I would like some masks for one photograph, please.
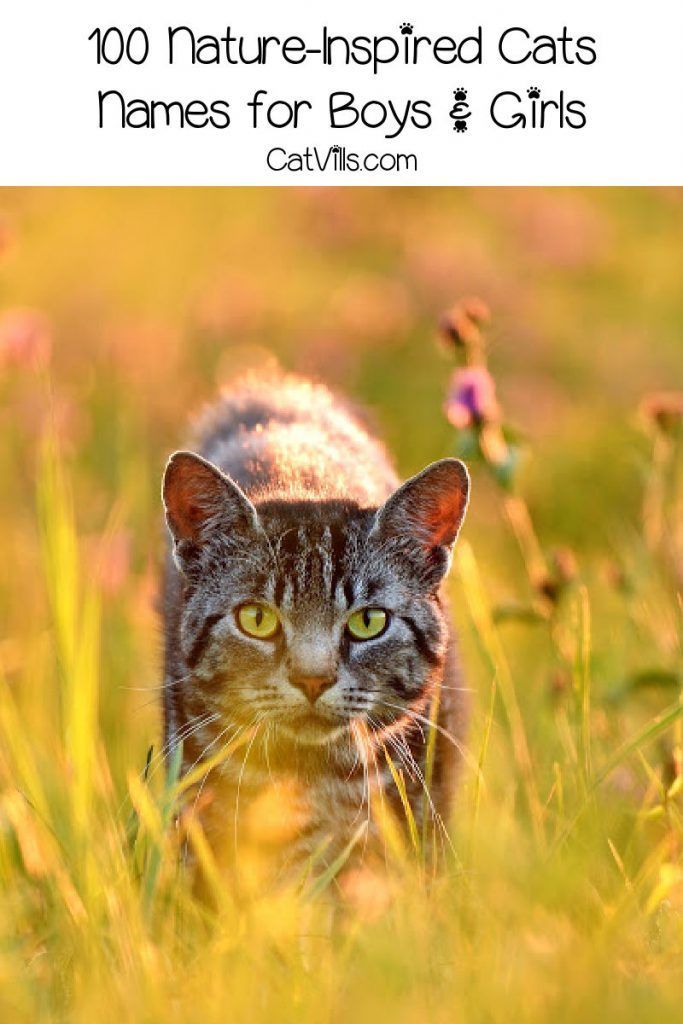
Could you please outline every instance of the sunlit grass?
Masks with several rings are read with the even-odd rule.
[[[0,255],[0,536],[0,1020],[15,1024],[118,1022],[451,1022],[680,1021],[683,1002],[683,678],[681,580],[683,465],[681,437],[640,432],[634,411],[645,390],[681,384],[681,200],[670,191],[333,190],[215,192],[198,190],[25,192],[1,196],[12,238]],[[496,311],[488,353],[500,400],[535,443],[512,498],[473,462],[473,501],[448,586],[473,710],[456,805],[448,823],[444,870],[434,871],[428,825],[395,819],[379,800],[373,807],[387,851],[383,867],[345,878],[346,851],[325,869],[320,855],[287,890],[254,885],[237,896],[192,815],[175,824],[176,801],[205,771],[179,781],[176,764],[164,765],[160,744],[160,633],[154,610],[163,538],[158,492],[165,455],[182,441],[187,416],[230,373],[271,349],[291,368],[319,373],[373,410],[405,476],[454,449],[455,437],[441,410],[449,365],[430,339],[438,312],[462,293],[481,292]],[[554,546],[571,544],[579,570],[553,600],[539,598],[539,575]],[[197,901],[177,855],[186,841],[203,869],[210,905]],[[384,752],[401,792],[404,766],[389,744]],[[362,849],[365,825],[351,839]]]
[[[257,892],[236,902],[195,820],[189,824],[191,841],[210,883],[215,909],[196,902],[178,863],[178,839],[172,816],[180,787],[173,764],[165,774],[131,762],[125,786],[113,783],[108,750],[117,737],[101,733],[97,694],[107,681],[107,662],[99,654],[103,620],[91,567],[83,561],[67,476],[51,441],[44,446],[37,483],[37,517],[42,555],[42,582],[50,607],[49,657],[29,661],[31,702],[22,699],[22,679],[2,682],[1,735],[0,871],[4,896],[0,917],[2,1018],[10,1021],[63,1020],[375,1020],[389,1014],[400,1021],[679,1019],[683,945],[680,774],[667,774],[665,751],[680,754],[681,705],[678,699],[654,713],[626,705],[608,710],[591,643],[591,587],[583,584],[570,594],[556,625],[556,657],[569,665],[569,689],[530,724],[519,693],[528,682],[515,669],[516,646],[505,630],[537,627],[496,625],[476,555],[467,541],[458,550],[455,591],[473,680],[481,684],[457,808],[448,826],[453,845],[441,876],[425,870],[421,836],[410,817],[406,831],[385,820],[386,868],[335,893],[345,857],[289,891]],[[330,930],[331,898],[345,907]],[[400,789],[401,767],[390,760]]]

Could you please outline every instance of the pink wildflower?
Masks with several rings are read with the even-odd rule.
[[[499,418],[499,408],[495,392],[495,384],[489,372],[483,367],[466,367],[457,369],[452,374],[444,408],[445,415],[451,424],[458,429],[463,429],[471,426],[494,422]]]
[[[49,360],[52,346],[52,334],[47,320],[39,311],[23,308],[13,308],[0,313],[0,365],[5,365],[36,369],[46,365]]]

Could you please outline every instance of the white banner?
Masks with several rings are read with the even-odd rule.
[[[413,185],[667,185],[683,183],[682,74],[683,6],[679,0],[548,2],[544,0],[481,0],[476,4],[348,2],[343,4],[262,2],[245,5],[203,0],[63,0],[23,0],[0,9],[0,184]]]

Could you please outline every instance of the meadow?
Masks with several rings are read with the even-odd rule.
[[[683,999],[683,289],[683,190],[250,189],[0,190],[0,1006],[8,1024],[125,1022],[414,1022],[679,1021]],[[345,890],[343,923],[330,935],[327,923],[336,872],[284,892],[257,891],[239,903],[222,882],[197,829],[192,836],[216,889],[215,912],[195,901],[179,867],[173,819],[180,785],[159,761],[160,626],[154,609],[164,542],[159,492],[166,456],[183,442],[188,418],[236,372],[277,359],[285,368],[316,375],[366,406],[406,477],[437,457],[459,453],[472,469],[473,497],[448,584],[472,706],[472,721],[445,869],[434,875],[420,834],[409,838],[387,819],[387,871]]]

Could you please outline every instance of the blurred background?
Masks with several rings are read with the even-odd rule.
[[[0,190],[0,974],[0,1018],[13,1021],[196,1021],[253,1020],[374,1022],[389,1009],[395,1022],[679,1021],[683,980],[683,646],[683,190],[354,189]],[[366,408],[405,476],[446,454],[467,455],[474,493],[449,584],[474,713],[457,805],[450,826],[455,848],[444,877],[425,887],[421,854],[395,852],[388,876],[359,889],[345,942],[307,962],[300,923],[313,933],[310,902],[257,896],[249,914],[228,912],[209,938],[202,909],[179,884],[171,813],[158,757],[161,630],[155,609],[164,541],[159,491],[166,456],[185,441],[188,421],[235,374],[276,360],[286,369],[316,375]],[[156,751],[145,786],[139,779],[151,744]]]
[[[466,296],[478,296],[491,310],[487,358],[507,420],[521,430],[533,455],[522,463],[521,484],[544,546],[560,543],[579,551],[582,569],[603,570],[616,548],[628,546],[639,512],[650,446],[635,414],[643,394],[683,382],[683,190],[372,189],[117,189],[3,190],[0,195],[0,525],[4,541],[0,609],[2,662],[10,677],[31,658],[50,657],[34,642],[46,615],[35,521],[35,475],[41,440],[51,419],[71,480],[84,564],[98,581],[106,603],[104,725],[112,730],[123,763],[156,735],[156,700],[136,691],[158,682],[159,640],[154,604],[162,542],[159,483],[167,453],[183,443],[188,418],[239,370],[276,359],[286,368],[319,376],[367,407],[405,475],[454,450],[454,433],[442,410],[454,354],[437,341],[437,324],[444,309]],[[474,497],[465,534],[474,547],[494,602],[518,596],[519,557],[501,520],[498,496],[487,475],[475,473]]]

